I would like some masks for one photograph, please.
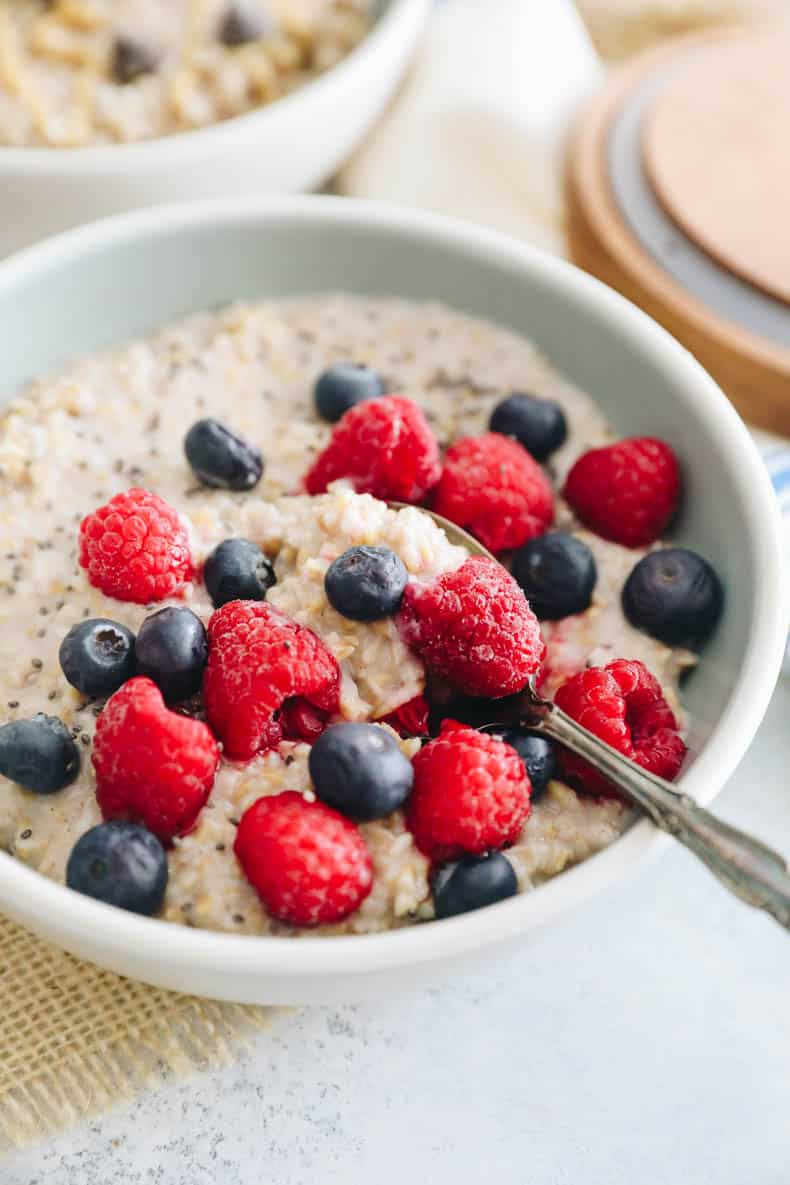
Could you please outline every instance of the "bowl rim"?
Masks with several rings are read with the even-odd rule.
[[[711,436],[745,512],[754,558],[755,605],[742,668],[713,734],[678,784],[704,804],[714,798],[747,750],[769,703],[781,665],[790,613],[785,567],[783,526],[766,468],[747,429],[714,381],[678,342],[629,301],[569,263],[498,232],[463,221],[386,204],[323,196],[292,198],[238,198],[182,203],[119,215],[56,236],[0,262],[0,293],[11,291],[18,280],[44,277],[49,269],[147,238],[198,234],[204,227],[254,227],[258,235],[269,226],[319,226],[328,233],[344,227],[433,245],[526,276],[592,307],[601,325],[630,343],[645,359],[705,408]],[[14,900],[14,915],[35,930],[34,919],[56,916],[57,925],[44,927],[66,946],[83,944],[86,933],[100,934],[101,961],[144,949],[147,962],[206,972],[221,966],[250,977],[308,976],[318,979],[354,976],[457,957],[518,936],[550,920],[619,878],[669,842],[648,820],[641,820],[612,845],[531,891],[482,910],[438,922],[361,935],[281,937],[208,931],[127,913],[91,899],[48,879],[8,854],[0,852],[0,905]]]
[[[369,32],[348,54],[328,70],[305,83],[288,94],[235,116],[198,127],[138,141],[71,148],[35,146],[31,147],[0,145],[0,176],[5,172],[17,175],[55,173],[68,177],[115,169],[164,167],[170,169],[223,149],[231,139],[264,133],[268,123],[311,103],[321,106],[329,90],[344,83],[357,69],[362,69],[394,34],[400,25],[421,14],[427,16],[431,0],[390,0],[384,12],[377,16]]]

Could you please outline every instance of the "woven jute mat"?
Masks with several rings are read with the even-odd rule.
[[[276,1010],[207,1001],[143,985],[83,962],[44,943],[5,919],[0,917],[0,1152],[6,1152],[99,1112],[169,1074],[180,1075],[230,1061],[241,1044],[269,1025]]]

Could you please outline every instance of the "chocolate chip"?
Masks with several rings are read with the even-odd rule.
[[[159,54],[151,46],[125,35],[118,35],[115,43],[112,60],[112,73],[115,81],[122,85],[132,82],[141,76],[155,71],[159,62]]]
[[[238,46],[270,36],[277,30],[272,16],[256,4],[254,5],[247,0],[239,0],[229,5],[220,23],[219,32],[219,40],[228,47]]]

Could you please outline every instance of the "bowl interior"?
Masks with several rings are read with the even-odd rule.
[[[678,541],[701,550],[722,575],[727,591],[726,619],[686,686],[684,697],[691,715],[690,749],[695,756],[723,716],[743,663],[757,610],[755,578],[757,566],[749,501],[737,487],[728,454],[733,418],[723,399],[715,410],[688,391],[686,368],[667,366],[682,353],[667,336],[643,338],[618,300],[591,300],[591,284],[556,284],[557,267],[539,263],[527,272],[513,254],[481,251],[478,245],[459,250],[457,241],[416,228],[385,229],[376,217],[358,221],[344,205],[309,201],[265,215],[249,205],[230,220],[218,213],[180,219],[148,217],[146,233],[124,233],[108,223],[103,233],[77,232],[63,238],[59,249],[10,263],[0,281],[0,322],[4,327],[4,345],[0,355],[0,393],[9,393],[30,378],[53,371],[72,356],[132,337],[184,314],[243,298],[338,290],[439,300],[510,326],[535,339],[557,367],[597,399],[621,434],[656,434],[671,441],[682,459],[686,482],[685,508],[673,534]]]

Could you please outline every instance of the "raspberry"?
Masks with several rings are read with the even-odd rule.
[[[395,730],[402,737],[427,736],[429,729],[429,704],[423,695],[418,695],[402,704],[376,722],[387,724]]]
[[[665,699],[658,681],[640,661],[619,659],[602,668],[592,668],[579,672],[560,686],[555,695],[555,703],[578,723],[650,772],[671,781],[677,776],[687,749],[678,732],[677,720]],[[565,750],[562,754],[562,768],[567,779],[593,795],[612,795],[612,785],[580,758]]]
[[[305,478],[306,491],[312,495],[323,493],[331,482],[348,477],[358,493],[368,493],[380,499],[416,503],[422,501],[439,479],[441,470],[437,443],[421,410],[413,401],[401,396],[388,396],[356,404],[345,413],[334,428],[329,443],[315,461]]]
[[[186,832],[193,826],[210,793],[219,761],[218,747],[208,727],[201,722],[175,713],[166,708],[161,692],[149,678],[134,677],[109,699],[97,721],[92,758],[96,779],[96,796],[104,818],[141,822],[165,843]]]
[[[428,585],[410,583],[405,590],[399,619],[404,639],[418,654],[429,669],[469,695],[498,698],[521,690],[540,666],[545,650],[538,623],[523,593],[511,576],[499,563],[486,557],[470,557],[456,570],[445,573]]]
[[[116,495],[106,504],[84,518],[79,530],[79,564],[87,570],[89,582],[110,597],[143,604],[174,596],[191,577],[192,567],[187,532],[177,512],[156,495],[139,487]]]
[[[235,839],[234,850],[246,877],[257,891],[269,913],[284,922],[300,927],[341,921],[358,908],[371,891],[373,876],[370,854],[358,827],[338,812],[320,802],[309,802],[296,791],[286,791],[277,795],[258,799],[242,816]]]
[[[648,437],[627,439],[613,445],[588,451],[577,460],[569,472],[563,494],[580,520],[602,537],[632,548],[647,546],[659,538],[677,509],[681,490],[681,481],[677,458],[669,445],[660,440]]]
[[[340,671],[337,662],[317,635],[263,601],[230,601],[214,612],[208,626],[209,656],[203,683],[203,694],[209,722],[224,744],[226,755],[235,760],[249,760],[260,750],[276,747],[283,738],[315,739],[326,716],[339,710]]]
[[[469,531],[494,553],[516,548],[545,531],[553,520],[554,508],[551,486],[539,465],[517,441],[495,433],[489,433],[460,440],[447,451],[443,470],[435,495],[433,510]]]
[[[488,734],[448,721],[437,738],[424,746],[414,758],[414,784],[407,808],[407,824],[419,848],[435,862],[451,859],[465,852],[477,854],[515,843],[530,812],[530,783],[524,764],[511,746]]]

